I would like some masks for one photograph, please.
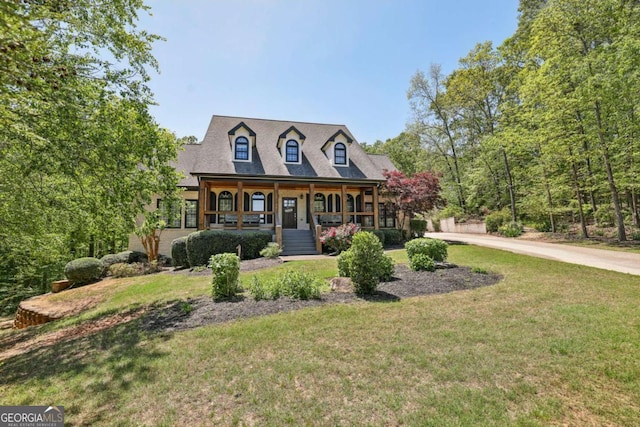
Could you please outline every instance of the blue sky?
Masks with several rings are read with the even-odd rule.
[[[160,64],[160,74],[153,74],[150,86],[159,105],[150,109],[160,125],[173,131],[179,136],[194,135],[201,141],[212,115],[224,115],[325,123],[346,124],[359,142],[372,142],[398,136],[411,116],[406,94],[411,76],[418,70],[427,71],[431,63],[441,63],[445,74],[456,68],[458,58],[466,55],[477,43],[491,39],[497,46],[516,30],[518,0],[341,0],[148,0],[153,16],[141,15],[140,27],[168,39],[154,44],[154,54]]]

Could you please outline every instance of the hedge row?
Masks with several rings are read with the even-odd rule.
[[[237,253],[237,248],[240,244],[241,252],[241,259],[252,259],[260,257],[260,252],[272,239],[271,233],[258,231],[254,232],[244,232],[213,230],[203,230],[189,234],[186,239],[186,260],[189,266],[200,266],[207,265],[212,255],[224,253]]]

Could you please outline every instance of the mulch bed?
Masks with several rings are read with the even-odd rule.
[[[142,327],[147,330],[157,332],[189,329],[210,324],[226,322],[239,319],[290,311],[327,304],[346,303],[361,301],[383,302],[398,301],[404,298],[466,290],[495,284],[502,278],[496,274],[477,273],[466,267],[439,269],[435,272],[415,272],[403,265],[397,265],[392,281],[380,283],[375,294],[364,298],[358,296],[351,292],[332,292],[323,294],[319,300],[296,300],[288,298],[281,298],[275,301],[267,300],[256,301],[249,297],[240,297],[232,301],[214,302],[211,297],[202,297],[174,303],[146,314],[142,320]],[[242,262],[242,271],[248,271],[272,266],[282,261],[261,259]],[[210,269],[194,273],[184,270],[173,272],[177,274],[211,274]]]

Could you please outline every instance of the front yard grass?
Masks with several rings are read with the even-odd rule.
[[[470,246],[450,246],[450,261],[499,273],[505,277],[498,285],[466,291],[408,299],[390,303],[361,303],[324,306],[173,333],[148,334],[138,329],[136,320],[87,337],[41,349],[4,361],[0,366],[0,393],[3,405],[64,405],[68,425],[488,425],[640,425],[640,291],[638,277]],[[137,286],[112,293],[103,303],[110,309],[150,303],[158,298],[175,299],[176,285],[189,297],[209,293],[210,276],[187,278],[180,275],[161,275],[134,279]],[[335,275],[334,260],[307,263],[306,267],[317,275]],[[406,260],[403,250],[391,252],[395,260]]]

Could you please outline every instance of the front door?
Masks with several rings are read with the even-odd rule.
[[[297,198],[283,198],[282,204],[283,220],[283,228],[293,229],[297,228]]]

